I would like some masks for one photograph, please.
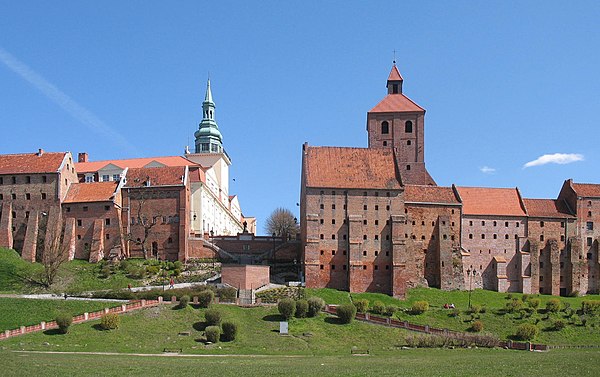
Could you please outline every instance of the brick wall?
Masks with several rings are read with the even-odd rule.
[[[256,289],[264,285],[269,284],[270,280],[270,267],[261,265],[222,265],[221,278],[222,283],[227,284],[239,289]]]

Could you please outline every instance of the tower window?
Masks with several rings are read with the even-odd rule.
[[[383,141],[383,146],[387,146],[387,141]]]
[[[408,140],[407,143],[407,145],[411,145],[411,140]]]
[[[413,124],[411,120],[405,122],[405,132],[408,133],[412,133],[413,131]]]
[[[386,121],[385,121],[381,123],[381,133],[384,134],[389,134],[389,123]]]
[[[393,84],[392,89],[392,93],[394,94],[398,94],[398,84]]]

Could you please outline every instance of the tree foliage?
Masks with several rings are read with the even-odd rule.
[[[296,219],[291,211],[285,208],[279,207],[274,210],[271,214],[266,221],[265,229],[267,233],[271,235],[275,233],[275,236],[286,238],[296,234],[300,231]]]

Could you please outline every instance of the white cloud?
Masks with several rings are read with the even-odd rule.
[[[79,104],[70,97],[44,78],[8,52],[0,47],[0,61],[8,68],[30,84],[48,98],[59,106],[77,120],[93,131],[104,136],[118,146],[126,149],[131,152],[137,153],[138,149],[132,144],[116,130],[105,123],[87,109]]]
[[[580,154],[572,154],[557,153],[553,154],[546,154],[541,156],[535,160],[526,163],[523,167],[524,168],[543,165],[551,163],[558,164],[567,164],[575,162],[584,160],[584,156]]]
[[[486,166],[484,166],[480,168],[480,171],[485,174],[493,174],[497,171],[495,170],[497,169]]]

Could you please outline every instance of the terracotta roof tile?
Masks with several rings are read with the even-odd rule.
[[[600,197],[600,184],[575,183],[572,183],[572,186],[578,196],[587,197]]]
[[[38,153],[18,154],[12,154],[0,155],[0,174],[25,174],[29,173],[33,174],[40,173],[53,173],[57,172],[64,159],[66,152],[45,152],[40,155]]]
[[[124,169],[125,168],[142,168],[150,163],[155,161],[167,166],[199,166],[199,165],[181,156],[165,156],[161,157],[136,158],[132,159],[108,160],[80,163],[76,163],[75,166],[78,173],[96,172],[109,164],[113,164]]]
[[[112,201],[113,195],[119,182],[97,182],[95,183],[75,183],[70,185],[69,190],[63,203],[99,202]]]
[[[461,199],[463,204],[463,213],[466,215],[486,215],[509,216],[526,216],[521,204],[520,196],[516,188],[494,188],[472,187],[457,187]]]
[[[525,199],[524,197],[523,201],[525,205],[527,212],[528,216],[533,217],[558,218],[570,218],[574,216],[569,210],[566,204],[563,200],[545,199]]]
[[[200,167],[193,167],[193,166],[189,168],[189,176],[190,182],[206,182],[206,175],[204,170]]]
[[[388,81],[403,81],[403,79],[396,65],[393,65],[393,66],[390,73],[388,77]]]
[[[397,189],[401,188],[396,172],[394,157],[391,149],[346,148],[338,147],[306,147],[306,187],[351,188],[374,188]]]
[[[451,187],[446,187],[423,185],[405,185],[405,198],[406,202],[433,203],[456,204],[460,204]]]
[[[417,164],[411,164],[411,170],[402,169],[400,175],[402,184],[405,185],[411,184],[412,185],[431,185],[435,186],[437,184],[435,182],[425,167],[425,164],[421,163]],[[404,167],[405,163],[398,161],[398,166]]]
[[[160,167],[138,168],[132,168],[128,169],[126,179],[127,177],[126,187],[164,186],[183,185],[184,183],[182,179],[185,174],[185,167],[178,166],[174,167]]]
[[[379,102],[376,106],[369,111],[371,113],[394,112],[425,112],[425,110],[407,97],[403,94],[388,94],[384,99]]]

